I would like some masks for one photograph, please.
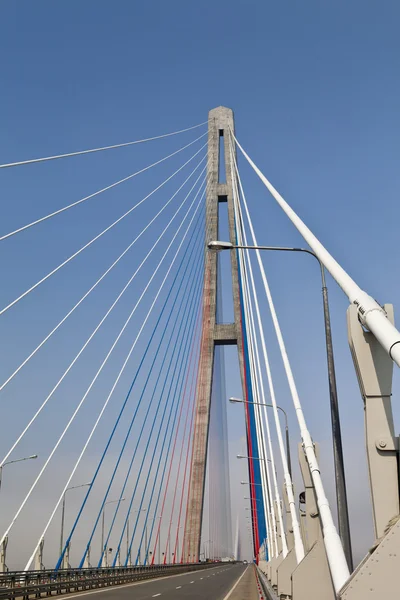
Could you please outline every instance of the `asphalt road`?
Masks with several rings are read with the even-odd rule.
[[[242,564],[233,565],[221,563],[214,568],[205,569],[179,575],[170,576],[149,581],[119,586],[113,588],[97,590],[70,595],[67,599],[97,596],[97,598],[89,598],[85,600],[145,600],[155,598],[162,600],[223,600],[247,567]]]

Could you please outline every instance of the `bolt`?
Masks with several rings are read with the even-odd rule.
[[[379,444],[380,448],[385,448],[386,446],[387,445],[385,440],[381,439],[380,441],[379,439]]]

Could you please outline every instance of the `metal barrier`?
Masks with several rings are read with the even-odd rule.
[[[256,568],[256,574],[264,596],[264,600],[279,600],[277,595],[268,581],[265,575],[257,565]]]
[[[0,574],[0,599],[6,599],[23,598],[27,600],[31,598],[41,598],[41,597],[81,591],[104,587],[115,586],[131,582],[160,577],[202,569],[215,567],[215,563],[186,563],[188,564],[105,568],[70,569],[66,570],[18,571]]]

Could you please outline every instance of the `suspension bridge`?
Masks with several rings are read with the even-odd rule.
[[[297,600],[397,598],[400,560],[398,438],[395,433],[391,402],[393,363],[400,367],[400,335],[394,324],[393,306],[379,304],[349,276],[259,169],[237,136],[232,109],[221,107],[209,111],[208,121],[174,132],[113,145],[0,164],[0,176],[15,182],[37,169],[57,170],[60,164],[68,164],[67,178],[75,177],[75,163],[89,160],[95,174],[100,154],[102,172],[109,156],[139,148],[137,169],[60,206],[36,199],[3,223],[0,241],[11,266],[4,274],[1,309],[3,354],[0,388],[3,400],[0,475],[0,598],[37,597],[67,593],[84,594],[93,588],[112,597],[129,593],[134,598],[284,598]],[[320,264],[335,473],[336,505],[328,503],[326,477],[319,463],[319,454],[331,450],[318,445],[318,432],[310,431],[261,255],[261,251],[306,252]],[[327,272],[348,299],[347,322],[349,343],[364,405],[367,459],[373,511],[374,544],[358,565],[353,562],[333,348],[326,277]],[[239,165],[247,165],[304,239],[304,247],[270,247],[256,237],[252,214],[253,199],[248,200]],[[247,480],[242,482],[249,515],[233,505],[226,408],[229,402],[241,404]],[[283,410],[280,389],[276,386],[265,321],[271,319],[292,401]],[[227,398],[226,381],[236,368],[241,384],[241,397]],[[227,359],[226,346],[237,348],[237,368]],[[298,427],[289,433],[287,413],[291,410]],[[291,452],[294,441],[299,449],[295,460]],[[269,314],[265,316],[260,299],[268,304]],[[162,151],[165,143],[174,144],[171,152]],[[294,470],[300,471],[300,483],[295,484]]]

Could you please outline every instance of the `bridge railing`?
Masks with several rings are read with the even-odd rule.
[[[186,563],[171,565],[156,565],[129,567],[73,569],[61,570],[17,571],[0,574],[0,599],[27,598],[40,598],[44,596],[57,595],[72,592],[77,592],[91,589],[117,585],[191,571],[215,567],[215,563]]]

